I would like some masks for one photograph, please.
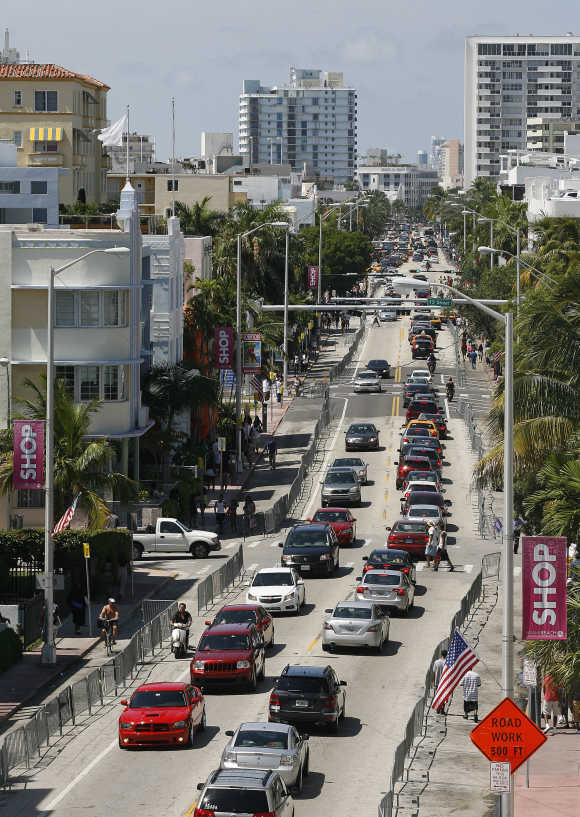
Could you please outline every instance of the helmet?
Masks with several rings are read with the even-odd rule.
[[[108,598],[108,603],[111,604],[115,604],[116,602],[114,598]]]

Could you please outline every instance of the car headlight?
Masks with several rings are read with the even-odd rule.
[[[204,669],[204,661],[200,660],[197,660],[193,662],[193,669],[197,671],[203,671]]]
[[[257,596],[254,594],[248,592],[247,594],[247,598],[251,600],[257,600]]]
[[[285,595],[283,600],[285,601],[292,600],[295,596],[295,591],[292,591],[292,592]]]
[[[290,562],[292,560],[292,556],[290,555],[282,555],[281,560],[282,563]]]
[[[324,554],[320,554],[319,559],[322,561],[327,561],[330,559],[330,555],[327,553],[322,553]]]
[[[182,720],[175,722],[172,724],[172,728],[176,729],[183,728],[187,725],[187,721],[185,720]]]
[[[377,437],[375,436],[371,436],[373,437],[369,437],[369,441],[371,442],[375,442],[377,441]]]
[[[293,755],[291,754],[282,754],[280,760],[280,765],[283,766],[292,766],[293,764]]]
[[[120,728],[124,730],[130,730],[134,728],[134,723],[132,722],[121,722],[120,724]]]
[[[236,665],[237,669],[245,669],[249,668],[250,664],[251,663],[247,660],[239,660]]]
[[[218,536],[216,535],[211,537],[211,542],[215,544],[216,543],[218,542]]]
[[[359,490],[358,486],[354,486],[349,489],[349,492],[353,493],[357,493]]]

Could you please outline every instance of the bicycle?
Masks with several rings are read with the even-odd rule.
[[[105,644],[107,655],[109,656],[113,654],[113,626],[114,620],[100,620],[99,625],[101,629],[105,630]]]

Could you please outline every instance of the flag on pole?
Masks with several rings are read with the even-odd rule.
[[[438,709],[445,704],[462,678],[479,660],[473,651],[456,629],[450,644],[442,673],[432,703],[432,708]]]
[[[127,112],[120,119],[108,127],[101,130],[97,138],[102,142],[105,147],[119,146],[123,144],[123,134],[127,131],[128,119]]]
[[[81,494],[77,494],[72,503],[60,519],[55,526],[53,530],[53,535],[54,535],[65,530],[69,527],[71,521],[74,516],[79,498]]]

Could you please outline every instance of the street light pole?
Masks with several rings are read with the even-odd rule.
[[[464,225],[463,223],[464,231],[463,244],[464,256],[466,253],[466,245],[467,247],[466,240],[467,242],[466,235],[466,224],[467,212],[465,211],[463,212],[464,220]]]
[[[516,230],[516,236],[517,242],[516,247],[516,265],[517,269],[516,290],[516,321],[519,328],[519,317],[520,295],[520,268],[521,264],[520,251],[520,230],[519,226]]]
[[[320,304],[321,302],[322,274],[322,225],[323,219],[321,213],[319,216],[319,231],[318,274],[318,282],[317,303]]]
[[[490,219],[490,246],[493,250],[493,246],[494,235],[493,231],[494,227],[494,221]],[[490,270],[494,270],[494,253],[491,253],[490,260]]]
[[[236,289],[236,405],[236,450],[237,468],[238,472],[242,472],[242,443],[241,414],[241,394],[242,360],[241,335],[242,323],[241,274],[241,246],[242,234],[237,234],[237,241]]]
[[[285,233],[285,255],[284,278],[284,314],[283,337],[283,383],[284,395],[288,395],[288,309],[289,287],[289,226]]]

